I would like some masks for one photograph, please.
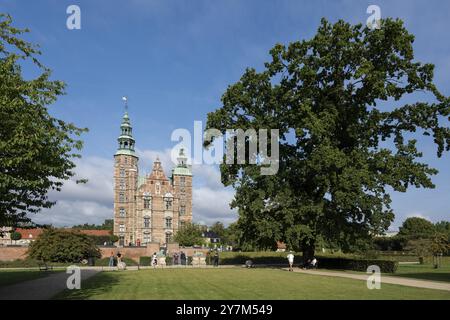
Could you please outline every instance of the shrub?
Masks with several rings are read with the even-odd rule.
[[[96,260],[95,262],[95,266],[108,266],[109,264],[109,256],[108,258],[104,258]],[[136,266],[138,265],[137,262],[129,258],[125,258],[127,257],[123,258],[122,257],[122,261],[128,266]]]
[[[366,271],[368,266],[372,265],[376,265],[380,267],[381,272],[386,273],[394,273],[398,266],[398,263],[394,261],[389,260],[375,259],[353,258],[329,257],[322,257],[318,256],[319,268],[338,269],[360,271]],[[252,260],[255,265],[261,264],[264,265],[287,265],[287,260],[285,255],[260,256],[252,254],[247,254],[243,253],[232,257],[220,257],[220,264],[225,265],[244,265],[246,260]],[[301,256],[296,255],[295,263],[298,264],[301,260]]]
[[[380,271],[384,273],[393,273],[397,270],[398,262],[389,260],[373,259],[356,259],[342,258],[326,257],[318,258],[319,262],[319,268],[336,269],[350,270],[359,271],[366,271],[370,265],[376,265],[380,267]]]
[[[139,259],[139,265],[144,266],[151,266],[151,257],[145,256],[141,256]]]
[[[11,233],[11,240],[17,241],[21,239],[22,237],[22,235],[18,232],[15,231]]]
[[[101,254],[91,237],[76,231],[59,230],[55,229],[44,230],[37,240],[30,245],[29,252],[29,257],[34,259],[55,262],[68,262],[77,263],[84,259],[91,257],[96,258],[101,258]]]

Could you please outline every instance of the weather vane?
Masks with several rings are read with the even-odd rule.
[[[125,110],[127,113],[128,109],[128,100],[127,96],[123,96],[122,99],[124,102],[125,106]]]

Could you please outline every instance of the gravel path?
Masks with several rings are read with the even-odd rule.
[[[450,283],[434,281],[420,280],[398,277],[381,275],[381,285],[386,284],[393,284],[413,287],[442,290],[450,291]],[[295,273],[296,272],[307,274],[326,276],[347,278],[367,281],[369,275],[359,274],[354,274],[342,272],[314,270],[293,269]],[[288,270],[287,268],[282,270]]]
[[[67,280],[70,275],[64,272],[54,272],[45,277],[22,282],[8,286],[0,287],[0,300],[48,300],[63,290],[67,288],[66,284]],[[94,275],[100,271],[94,270],[81,270],[81,288],[83,285],[83,281]]]

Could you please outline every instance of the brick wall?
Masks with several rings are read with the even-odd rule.
[[[0,246],[0,261],[12,261],[18,259],[25,259],[26,257],[26,253],[28,249],[28,247],[8,247]]]

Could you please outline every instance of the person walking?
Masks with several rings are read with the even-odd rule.
[[[294,255],[293,256],[292,251],[290,251],[288,255],[287,254],[287,258],[289,263],[289,271],[293,271]]]

